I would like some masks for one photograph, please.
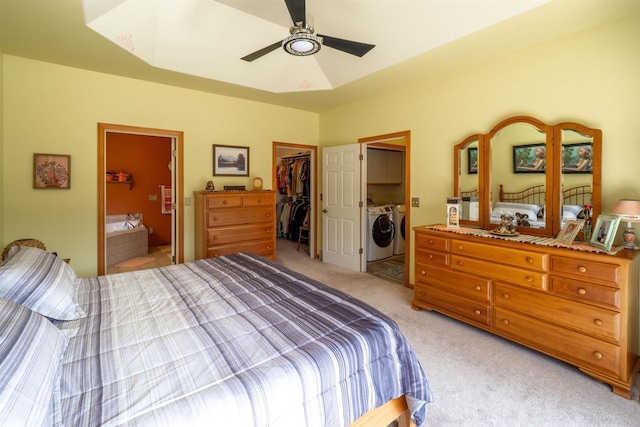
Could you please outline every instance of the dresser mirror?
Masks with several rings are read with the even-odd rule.
[[[470,136],[460,143],[455,146],[454,153],[454,186],[456,190],[455,195],[463,198],[463,205],[460,223],[464,225],[475,226],[481,226],[483,216],[482,211],[479,207],[480,193],[483,187],[479,184],[480,171],[484,168],[481,161],[480,146],[482,145],[483,135],[479,134]]]
[[[472,135],[454,147],[454,195],[463,198],[463,213],[461,224],[489,229],[498,229],[502,215],[511,215],[518,232],[535,235],[554,236],[560,231],[566,220],[584,217],[585,207],[590,207],[592,216],[597,217],[600,211],[600,189],[601,131],[571,122],[549,125],[531,117],[517,116],[499,122],[489,133]],[[466,216],[464,200],[474,196],[474,191],[479,201],[479,212],[477,219]],[[472,169],[468,161],[477,158],[477,172]]]

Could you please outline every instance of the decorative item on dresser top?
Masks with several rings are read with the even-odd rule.
[[[610,385],[615,393],[627,398],[640,362],[638,311],[639,252],[618,248],[608,253],[585,243],[561,244],[551,237],[526,235],[504,238],[493,235],[489,231],[464,227],[453,229],[440,225],[415,227],[415,284],[412,308],[433,310],[557,358],[573,365],[594,378]]]
[[[621,199],[615,207],[611,214],[619,216],[621,221],[626,221],[626,226],[623,235],[625,248],[636,250],[640,249],[635,244],[635,232],[632,223],[640,221],[640,200],[626,199]]]
[[[195,192],[195,259],[200,259],[241,252],[248,252],[257,254],[268,258],[275,259],[275,192],[270,190],[263,191],[237,191],[227,192],[201,191]]]

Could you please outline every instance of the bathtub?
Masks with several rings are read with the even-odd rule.
[[[109,222],[105,224],[105,231],[107,234],[120,232],[135,231],[136,228],[142,228],[147,229],[140,222],[140,220],[126,220],[128,221],[123,221]]]
[[[105,225],[106,241],[106,259],[107,269],[123,261],[134,258],[148,255],[148,229],[142,224],[140,220],[126,220],[122,221],[107,222]]]

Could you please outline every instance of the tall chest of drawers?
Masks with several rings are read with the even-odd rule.
[[[243,252],[249,252],[275,259],[275,212],[275,191],[251,191],[211,192],[201,191],[195,193],[195,258],[199,259]]]
[[[640,365],[638,300],[639,258],[635,251],[624,250],[612,255],[518,242],[436,230],[426,227],[415,227],[415,280],[413,308],[434,310],[560,359],[576,366],[589,375],[611,386],[615,393],[628,398],[634,375]]]

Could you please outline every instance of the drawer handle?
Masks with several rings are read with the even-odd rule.
[[[213,217],[213,221],[217,221],[218,220],[217,217]]]
[[[482,286],[476,285],[475,288],[476,291],[481,291],[482,288],[480,287]]]
[[[458,245],[457,248],[458,250],[462,250],[463,248],[463,246],[462,245]]]
[[[428,243],[433,245],[434,243],[434,242],[431,238],[430,240],[429,238]]]
[[[426,276],[426,271],[425,270],[421,270],[421,275]]]
[[[578,269],[579,272],[581,273],[585,273],[587,272],[587,268],[583,266],[579,266]]]
[[[503,319],[502,322],[504,325],[509,325],[509,320],[507,319]]]
[[[431,259],[435,258],[434,257],[432,254],[428,254],[428,258]]]
[[[602,320],[598,319],[595,319],[594,322],[594,324],[598,326],[602,326],[603,323]]]
[[[223,204],[226,205],[228,203],[227,200],[223,200]]]
[[[266,246],[267,251],[268,250],[271,250],[271,247],[270,246]]]
[[[593,354],[593,356],[597,359],[601,359],[603,358],[603,354],[601,352],[595,351]]]
[[[534,278],[530,276],[526,276],[525,280],[529,283],[533,283],[534,279]]]
[[[260,197],[257,201],[259,203],[263,202],[262,201]]]
[[[216,236],[215,234],[213,237],[214,240],[217,240],[218,238],[217,234]]]
[[[475,309],[474,312],[476,315],[480,315],[481,313],[481,311],[477,309]]]
[[[526,262],[530,264],[534,263],[533,262],[533,259],[530,257],[526,257]]]
[[[424,291],[424,290],[419,293],[424,296],[427,294],[426,291]]]
[[[271,215],[272,214],[268,213],[265,215],[267,218],[271,216]]]
[[[463,261],[459,260],[457,261],[457,265],[462,266],[463,266]]]
[[[587,292],[586,289],[583,288],[579,288],[578,291],[579,294],[584,296],[584,294],[585,296]]]
[[[507,293],[504,293],[503,296],[504,299],[509,299],[510,297],[511,296]]]

